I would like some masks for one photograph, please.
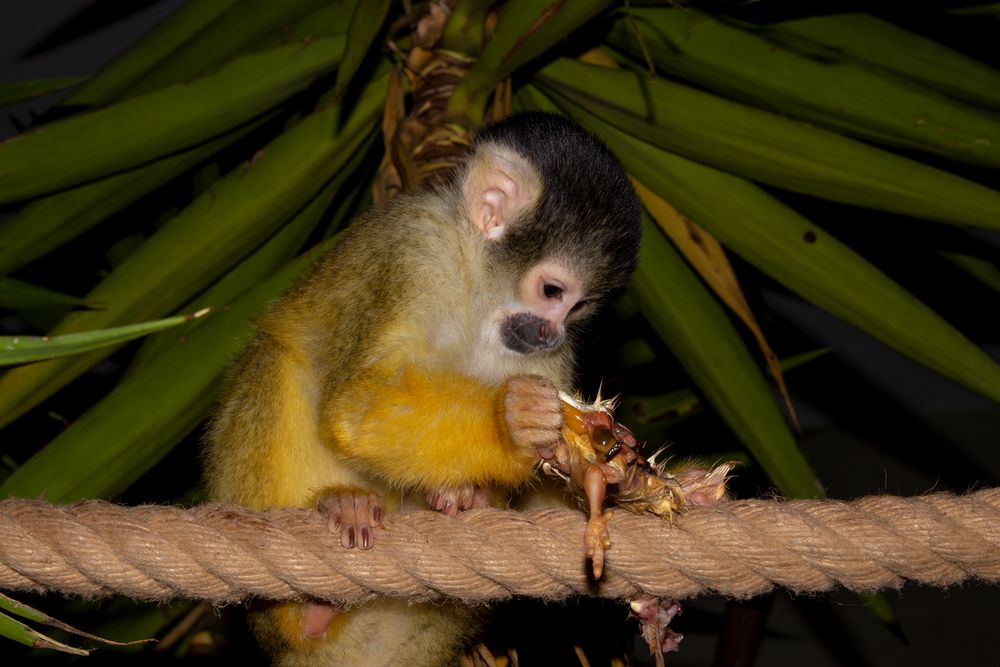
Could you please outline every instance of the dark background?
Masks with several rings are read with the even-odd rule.
[[[830,345],[835,351],[804,370],[789,374],[788,380],[803,429],[802,446],[831,497],[846,498],[875,493],[910,495],[937,490],[961,491],[995,485],[1000,477],[1000,408],[902,357],[863,334],[754,275],[749,275],[748,288],[766,331],[776,331],[775,349]],[[884,592],[898,616],[897,635],[884,627],[851,594],[798,598],[780,592],[774,596],[757,665],[938,665],[950,660],[969,666],[1000,664],[1000,588],[968,584],[943,590],[908,585],[901,590]],[[60,2],[6,3],[0,7],[0,82],[93,73],[182,2],[173,0],[118,3],[87,0],[64,0]],[[914,290],[998,358],[996,327],[997,297],[976,287],[956,298],[953,293],[937,293],[917,278],[909,278]],[[674,626],[686,636],[680,653],[668,655],[669,666],[710,664],[727,601],[717,598],[690,601]],[[973,21],[976,33],[996,32],[1000,21],[988,18],[937,21],[910,15],[899,18],[924,32],[989,61],[991,57],[982,40],[963,40],[964,30]],[[60,97],[55,95],[0,112],[0,138],[10,137]],[[876,234],[837,227],[838,234],[858,234],[855,244],[891,263],[896,240],[891,227],[913,221],[889,222],[886,231]],[[808,213],[821,223],[836,224],[843,215],[865,218],[859,211],[830,207]],[[707,435],[704,425],[682,427],[672,436],[682,448]],[[995,235],[975,231],[975,239],[995,252],[1000,245]],[[89,658],[92,665],[111,659],[109,650]],[[108,15],[121,16],[126,5],[131,15],[105,26]],[[904,281],[916,267],[899,266]],[[616,623],[618,611],[603,612]],[[994,175],[988,184],[999,186]]]

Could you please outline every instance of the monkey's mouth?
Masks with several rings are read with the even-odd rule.
[[[501,329],[501,340],[505,347],[520,354],[529,354],[546,351],[550,351],[558,347],[562,342],[564,337],[559,328],[548,321],[530,313],[517,313],[507,318]]]

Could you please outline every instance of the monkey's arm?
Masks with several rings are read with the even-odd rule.
[[[519,434],[558,439],[562,416],[555,388],[542,386],[538,400],[509,401],[508,385],[487,386],[471,378],[454,373],[421,369],[409,364],[390,372],[388,363],[381,368],[375,367],[338,387],[323,407],[322,423],[326,440],[332,447],[396,487],[414,489],[436,489],[474,484],[484,486],[518,486],[529,479],[539,455]],[[528,409],[518,409],[512,420],[511,403],[530,404]]]

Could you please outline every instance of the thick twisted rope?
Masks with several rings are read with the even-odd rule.
[[[969,578],[1000,582],[1000,487],[959,496],[940,494],[909,498],[876,495],[849,502],[827,500],[739,501],[685,510],[674,523],[617,511],[609,525],[613,542],[601,582],[590,580],[582,546],[584,515],[572,510],[546,510],[523,513],[488,509],[469,511],[454,519],[426,511],[388,516],[372,550],[343,549],[317,512],[289,509],[258,512],[214,503],[187,510],[153,506],[128,508],[96,501],[64,506],[15,499],[0,501],[0,588],[97,596],[115,593],[156,600],[187,596],[223,604],[255,597],[282,599],[308,597],[355,602],[386,594],[423,600],[449,597],[475,603],[522,595],[554,599],[580,594],[621,598],[648,595],[683,599],[709,592],[744,598],[781,586],[799,592],[819,592],[839,586],[860,592],[899,586],[908,580],[935,586],[953,585]]]

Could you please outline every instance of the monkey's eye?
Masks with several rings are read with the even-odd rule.
[[[563,292],[563,288],[553,284],[546,283],[543,287],[543,293],[546,298],[557,298],[561,297]]]

